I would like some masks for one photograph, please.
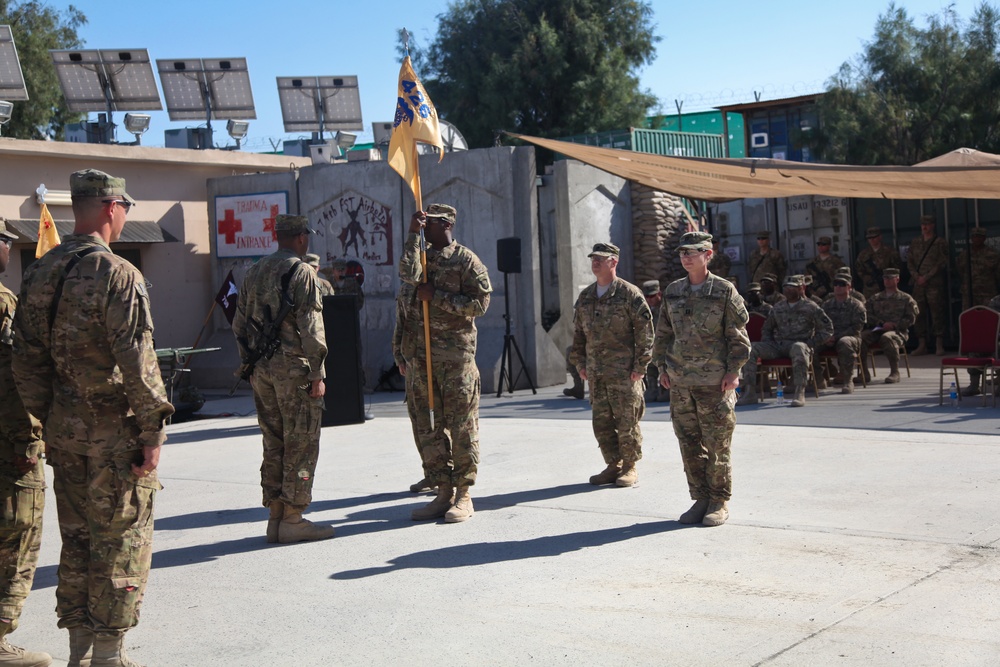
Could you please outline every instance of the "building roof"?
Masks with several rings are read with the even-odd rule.
[[[720,111],[741,113],[760,109],[781,108],[801,105],[815,102],[826,93],[815,93],[813,94],[805,95],[794,97],[771,100],[764,100],[755,102],[714,107]]]
[[[112,245],[135,243],[147,243],[178,242],[177,238],[164,230],[156,222],[137,220],[128,220],[124,227],[120,238]],[[39,223],[38,219],[7,219],[6,222],[20,238],[14,244],[35,244],[38,240],[37,234]],[[74,220],[54,220],[60,238],[72,233],[74,226]]]

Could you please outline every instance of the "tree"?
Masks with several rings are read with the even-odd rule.
[[[493,145],[495,130],[507,130],[548,137],[556,137],[628,127],[643,123],[647,109],[656,103],[656,97],[639,88],[637,69],[655,59],[655,35],[650,4],[641,0],[456,0],[439,19],[437,38],[415,63],[441,117],[455,124],[474,148]]]
[[[967,24],[960,20],[951,6],[928,18],[926,28],[917,27],[904,9],[891,4],[876,23],[874,36],[854,62],[846,62],[830,81],[825,95],[819,100],[820,126],[810,143],[824,162],[859,164],[913,164],[964,146],[991,152],[1000,150],[1000,57],[998,53],[1000,14],[984,1]]]
[[[86,24],[86,17],[72,5],[60,12],[37,0],[0,0],[0,24],[10,24],[30,100],[23,102],[15,102],[10,122],[4,129],[4,135],[22,139],[63,139],[66,124],[79,121],[81,115],[68,110],[62,93],[49,50],[78,48],[83,45],[75,30]]]

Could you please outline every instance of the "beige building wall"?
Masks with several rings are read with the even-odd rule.
[[[115,244],[114,249],[133,249],[139,252],[142,272],[152,285],[150,292],[157,347],[181,347],[193,345],[219,286],[212,268],[206,181],[210,179],[243,174],[284,172],[311,164],[310,159],[219,150],[202,151],[145,147],[14,140],[0,137],[0,216],[7,219],[34,220],[37,229],[41,206],[36,202],[36,190],[42,183],[50,191],[69,191],[69,175],[76,170],[95,168],[126,179],[128,192],[139,203],[129,213],[129,220],[154,222],[174,240],[161,243]],[[15,292],[21,287],[22,250],[34,250],[34,243],[15,242],[10,265],[0,281]],[[55,221],[73,220],[70,205],[48,205]]]

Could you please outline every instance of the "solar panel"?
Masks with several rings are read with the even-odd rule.
[[[162,108],[147,49],[107,49],[103,50],[54,50],[50,51],[69,111],[76,112],[105,111],[154,111]]]
[[[285,131],[290,132],[337,130],[364,130],[357,76],[320,76],[316,77],[278,77],[277,81]]]
[[[183,59],[157,60],[157,66],[170,120],[247,120],[256,119],[256,115],[246,58],[222,58],[218,59]]]
[[[0,25],[0,99],[7,101],[24,101],[29,99],[14,42],[11,27],[7,25]]]

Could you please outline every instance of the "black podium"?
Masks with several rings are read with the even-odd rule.
[[[325,363],[326,379],[325,408],[322,421],[322,427],[364,423],[364,415],[363,375],[361,359],[360,324],[355,295],[335,295],[323,297],[323,316],[328,352]]]

